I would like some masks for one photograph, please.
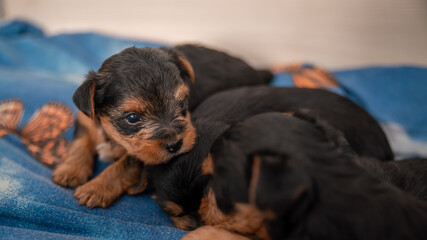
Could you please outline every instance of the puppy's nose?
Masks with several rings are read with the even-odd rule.
[[[182,140],[178,140],[178,141],[165,144],[165,149],[170,153],[175,153],[179,151],[181,149],[183,142]]]

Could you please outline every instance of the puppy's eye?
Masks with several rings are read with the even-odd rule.
[[[140,121],[141,121],[141,116],[135,113],[131,113],[126,116],[126,121],[131,124],[134,124]]]

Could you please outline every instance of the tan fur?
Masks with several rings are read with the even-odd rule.
[[[252,175],[249,184],[249,203],[253,205],[255,205],[256,197],[256,189],[259,178],[261,161],[259,156],[255,156],[253,157],[252,170]]]
[[[94,100],[96,87],[95,83],[93,79],[91,79],[91,93],[90,97],[91,101],[91,112],[89,117],[92,119],[94,119],[95,115],[95,102]]]
[[[181,206],[171,201],[165,201],[164,203],[163,201],[164,206],[162,208],[164,211],[173,216],[177,216],[183,213],[183,210]]]
[[[194,221],[190,216],[174,217],[172,215],[171,219],[173,222],[175,227],[176,227],[182,230],[187,230],[185,231],[191,230],[190,227],[195,225]]]
[[[165,140],[150,140],[150,129],[145,128],[133,136],[124,136],[117,131],[110,121],[109,117],[103,116],[100,117],[100,122],[108,136],[125,148],[130,156],[133,156],[139,159],[147,165],[164,163],[174,156],[189,151],[193,147],[196,137],[196,133],[191,121],[190,113],[183,119],[188,123],[185,131],[176,137],[179,139],[183,139],[183,144],[179,152],[172,154],[168,153],[164,148]]]
[[[141,173],[139,182],[131,187],[127,190],[127,194],[132,195],[137,194],[143,192],[147,188],[148,184],[148,173],[145,169],[141,171],[143,172]]]
[[[213,190],[209,189],[208,195],[202,199],[201,205],[199,211],[201,218],[205,224],[228,230],[234,232],[245,235],[259,235],[263,237],[269,239],[264,228],[265,221],[264,218],[263,213],[254,206],[253,205],[240,203],[235,204],[235,211],[228,215],[226,215],[218,208]]]
[[[201,168],[202,174],[205,175],[213,174],[214,170],[213,166],[213,162],[212,155],[211,156],[210,152],[203,162]]]
[[[141,113],[145,111],[146,107],[144,104],[145,101],[141,98],[134,97],[126,99],[123,103],[120,104],[119,109],[122,112],[129,112]]]
[[[87,182],[92,175],[94,162],[95,148],[96,143],[100,141],[97,134],[98,128],[94,121],[80,111],[77,114],[77,120],[82,127],[80,136],[72,142],[69,148],[67,157],[64,162],[58,165],[52,173],[52,178],[55,183],[59,185],[74,188]]]
[[[107,167],[101,174],[92,180],[76,189],[74,196],[79,202],[79,205],[85,205],[89,208],[98,207],[106,208],[131,187],[139,181],[142,168],[138,167],[139,165],[132,164],[128,158],[125,155],[123,158]]]
[[[215,225],[223,221],[227,218],[217,206],[216,198],[215,197],[212,189],[209,189],[207,196],[203,197],[201,201],[201,204],[199,209],[199,213],[203,222],[207,225]]]
[[[180,101],[184,100],[186,96],[187,96],[189,92],[189,88],[185,85],[180,85],[176,91],[175,94],[175,98],[179,101]]]
[[[187,71],[189,75],[190,79],[194,84],[195,81],[195,76],[194,71],[191,65],[187,60],[180,56],[178,56],[178,59],[182,64]]]
[[[249,240],[249,238],[236,234],[220,228],[212,226],[204,226],[190,232],[182,237],[181,239],[184,240]]]

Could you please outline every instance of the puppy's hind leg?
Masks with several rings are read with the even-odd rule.
[[[93,173],[95,149],[98,134],[97,133],[98,128],[93,120],[88,117],[81,112],[78,112],[77,116],[76,127],[74,135],[74,139],[68,151],[68,155],[64,162],[58,165],[53,172],[52,179],[56,184],[66,187],[75,188],[85,183],[89,180]]]

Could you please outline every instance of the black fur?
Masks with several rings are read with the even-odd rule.
[[[372,157],[383,160],[392,160],[394,157],[385,135],[376,121],[363,109],[346,98],[325,90],[297,88],[286,88],[266,87],[245,87],[233,90],[224,91],[211,97],[202,103],[193,114],[194,119],[201,117],[209,117],[213,121],[224,121],[230,124],[234,124],[248,117],[259,113],[276,111],[281,112],[292,112],[304,110],[324,121],[335,128],[343,132],[350,145],[358,155]]]
[[[406,192],[410,193],[420,199],[427,201],[427,160],[423,158],[414,158],[396,161],[384,162],[380,162],[375,159],[369,158],[355,158],[356,162],[370,174],[381,180],[389,183],[397,187]]]
[[[214,50],[200,46],[190,45],[188,44],[175,47],[175,49],[182,53],[191,64],[194,70],[196,81],[190,86],[190,95],[189,108],[192,110],[205,99],[209,96],[226,89],[230,89],[242,86],[260,85],[264,85],[270,82],[273,76],[272,76],[271,72],[263,70],[256,70],[240,59],[223,52]]]

